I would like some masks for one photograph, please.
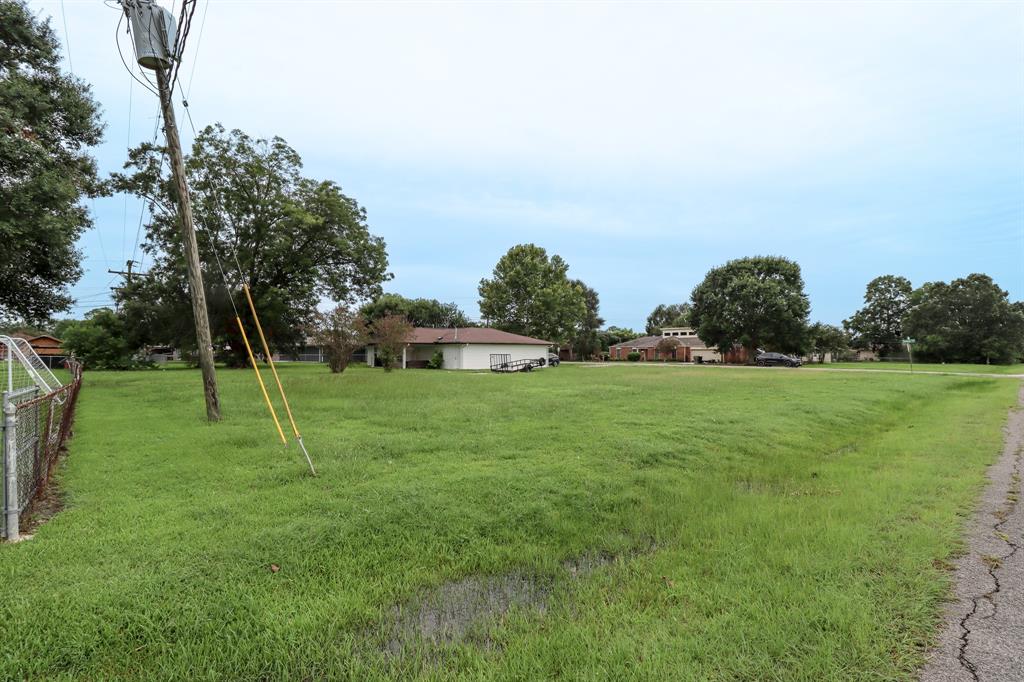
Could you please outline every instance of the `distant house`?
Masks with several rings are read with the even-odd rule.
[[[181,360],[181,352],[172,346],[163,345],[165,346],[152,346],[147,348],[145,352],[146,358],[151,362],[158,364],[163,364],[170,361]]]
[[[642,361],[664,360],[682,362],[717,363],[744,363],[747,355],[745,349],[738,347],[723,356],[717,348],[709,346],[697,336],[696,331],[690,327],[665,327],[660,335],[645,336],[611,346],[609,350],[610,360],[627,360],[630,352],[639,352]],[[679,344],[667,358],[663,358],[656,348],[664,338],[674,338]]]
[[[62,367],[67,357],[67,353],[62,348],[62,341],[54,336],[45,334],[41,335],[33,335],[20,332],[14,332],[10,336],[26,340],[43,362],[52,369]]]
[[[273,355],[274,362],[302,362],[323,363],[327,362],[327,356],[323,346],[317,344],[316,340],[310,337],[306,337],[297,351],[289,352],[276,351]],[[359,349],[351,356],[350,363],[361,363],[366,361],[366,354],[365,349]]]
[[[515,334],[487,327],[449,328],[428,328],[418,327],[413,330],[403,351],[400,366],[404,368],[425,367],[439,349],[443,355],[445,369],[490,369],[490,355],[507,355],[509,361],[543,358],[547,356],[551,342]],[[371,366],[379,364],[376,344],[370,343],[366,350],[366,363]]]

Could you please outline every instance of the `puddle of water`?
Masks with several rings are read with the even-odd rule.
[[[519,574],[508,574],[497,576],[472,576],[456,581],[447,582],[404,605],[394,606],[386,647],[387,652],[394,655],[400,654],[406,647],[433,646],[458,643],[469,640],[478,641],[488,649],[492,644],[485,630],[513,608],[530,609],[540,614],[545,613],[553,585],[550,580]]]
[[[656,547],[652,539],[623,555],[602,550],[591,552],[561,562],[562,573],[553,577],[513,573],[494,576],[472,576],[445,583],[393,608],[384,628],[384,652],[396,656],[409,649],[430,648],[472,641],[487,649],[495,646],[488,632],[489,628],[498,623],[511,610],[523,610],[542,615],[547,611],[549,601],[557,581],[582,579],[621,558],[626,559],[655,551]]]

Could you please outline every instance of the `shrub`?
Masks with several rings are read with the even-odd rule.
[[[396,315],[387,315],[373,322],[371,327],[372,337],[377,347],[378,356],[385,371],[391,371],[398,363],[401,357],[403,348],[405,347],[412,332],[413,327],[404,316]]]
[[[627,356],[627,360],[632,362],[636,362],[640,360],[641,354],[636,351],[631,351]]]
[[[316,343],[322,345],[331,373],[342,373],[349,363],[354,352],[365,345],[367,340],[367,332],[363,319],[341,304],[327,313],[316,313],[312,336]]]
[[[432,369],[443,369],[444,357],[442,350],[436,350],[433,355],[431,359],[427,362],[427,368]]]
[[[680,344],[677,338],[667,337],[663,337],[657,344],[656,350],[662,361],[666,361],[669,359],[675,359],[674,355]]]

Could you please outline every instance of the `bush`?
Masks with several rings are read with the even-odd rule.
[[[343,305],[339,305],[329,312],[316,314],[312,331],[313,340],[323,348],[331,373],[341,373],[347,367],[354,352],[365,345],[368,339],[367,330],[362,318]]]
[[[81,361],[86,368],[116,370],[134,369],[150,365],[141,350],[131,342],[122,317],[109,308],[101,308],[88,313],[85,320],[69,323],[63,327],[63,347]]]
[[[427,362],[427,368],[432,369],[443,369],[444,357],[442,350],[436,350],[433,355],[431,359]]]
[[[378,356],[382,365],[386,372],[390,372],[400,361],[402,353],[414,328],[404,316],[396,315],[387,315],[374,322],[371,326],[371,336],[376,346]]]
[[[631,351],[627,356],[627,360],[632,362],[636,362],[640,360],[641,354],[636,351]]]
[[[670,359],[674,360],[676,359],[675,354],[680,344],[678,339],[670,337],[663,337],[658,343],[656,347],[657,354],[663,362]]]

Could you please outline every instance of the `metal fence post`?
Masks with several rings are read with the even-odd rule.
[[[3,397],[4,429],[4,458],[5,480],[5,506],[6,536],[8,541],[15,541],[19,539],[18,479],[17,464],[16,413],[16,404],[8,398],[6,392]]]

